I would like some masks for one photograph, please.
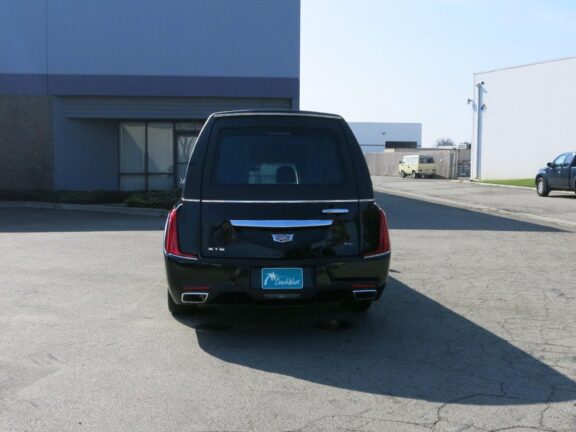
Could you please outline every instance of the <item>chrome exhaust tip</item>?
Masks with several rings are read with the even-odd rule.
[[[207,300],[208,296],[208,293],[202,292],[186,292],[181,295],[181,301],[182,303],[193,304],[199,304],[203,303]]]
[[[377,295],[377,290],[373,289],[368,289],[364,290],[356,290],[352,291],[354,299],[358,301],[365,300],[375,300]]]

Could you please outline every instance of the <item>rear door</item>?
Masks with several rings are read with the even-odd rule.
[[[358,190],[348,145],[342,127],[337,119],[296,116],[247,116],[217,119],[211,138],[203,178],[201,216],[203,256],[218,258],[299,259],[354,256],[360,253]]]
[[[430,156],[419,156],[419,163],[418,170],[424,173],[430,173],[435,172],[435,164],[434,159]]]
[[[573,158],[573,153],[566,153],[562,166],[560,177],[560,187],[564,189],[569,189],[571,185],[570,184],[571,169]]]
[[[571,160],[568,167],[568,179],[569,177],[568,184],[568,188],[576,190],[576,153],[572,153],[570,158],[567,160],[569,161]]]

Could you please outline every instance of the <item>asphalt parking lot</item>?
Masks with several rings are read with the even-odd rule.
[[[394,177],[372,176],[375,189],[388,193],[427,201],[442,204],[519,219],[531,222],[543,223],[576,229],[576,193],[564,191],[552,191],[548,197],[539,197],[536,193],[535,188],[506,187],[465,181],[438,179],[418,179]]]
[[[576,304],[575,229],[529,222],[379,192],[376,198],[388,212],[393,248],[391,280],[382,300],[365,316],[346,313],[331,305],[290,308],[219,307],[203,311],[194,317],[176,320],[168,313],[161,250],[163,218],[39,209],[0,209],[0,431],[9,431],[377,431],[576,431]]]

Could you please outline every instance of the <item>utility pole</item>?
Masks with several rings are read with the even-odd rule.
[[[477,85],[478,96],[477,101],[477,125],[476,148],[476,179],[481,179],[481,165],[482,143],[482,126],[484,106],[483,99],[485,89],[484,88],[484,83],[483,81]]]

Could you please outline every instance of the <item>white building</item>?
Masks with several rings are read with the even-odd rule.
[[[420,148],[422,137],[422,123],[381,123],[359,122],[348,122],[351,128],[363,150],[366,153],[381,152],[386,148]]]
[[[472,148],[471,178],[486,179],[500,179],[529,178],[534,176],[539,168],[544,166],[562,152],[576,151],[576,57],[478,73],[474,77],[474,124]]]

